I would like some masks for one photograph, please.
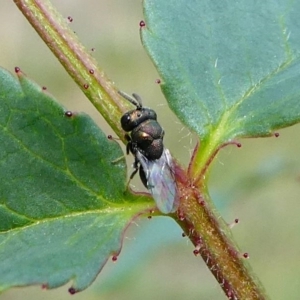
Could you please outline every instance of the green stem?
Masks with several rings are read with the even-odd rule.
[[[178,223],[195,246],[194,254],[202,257],[207,266],[214,276],[229,299],[246,299],[251,300],[268,299],[262,286],[258,279],[253,273],[247,261],[247,255],[240,252],[237,245],[234,241],[229,227],[218,213],[213,204],[204,186],[199,189],[193,185],[188,185],[181,174],[179,177],[183,182],[180,188],[181,194],[181,200],[178,217],[179,215]]]
[[[124,141],[124,134],[119,121],[123,113],[128,110],[128,105],[117,92],[116,88],[99,67],[94,59],[79,41],[77,37],[68,25],[66,18],[63,18],[48,0],[14,0],[15,3],[27,19],[74,80],[78,85],[87,97],[101,114],[119,137]]]

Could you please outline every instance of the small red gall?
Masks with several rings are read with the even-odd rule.
[[[74,114],[70,111],[67,111],[64,113],[66,117],[72,117],[73,115]]]
[[[184,215],[182,214],[184,213],[179,212],[178,214],[178,218],[180,221],[184,221],[185,219]]]
[[[94,74],[94,70],[92,69],[90,69],[89,72],[90,74]]]
[[[160,84],[161,82],[161,80],[160,79],[156,79],[155,82],[156,84]]]
[[[204,200],[200,200],[199,203],[201,206],[205,206],[205,201]]]
[[[86,90],[87,88],[88,90],[89,86],[88,84],[84,84],[83,86]]]
[[[194,255],[197,256],[201,253],[200,252],[198,249],[194,249],[193,252]]]
[[[144,21],[142,21],[144,20],[140,21],[139,26],[142,27],[140,28],[145,27],[145,25],[146,25]]]
[[[76,292],[75,288],[71,287],[72,288],[68,288],[70,289],[68,290],[71,295],[74,295]]]
[[[20,72],[20,68],[19,67],[15,67],[15,71],[16,73]]]
[[[195,242],[197,246],[196,247],[196,248],[200,248],[200,247],[202,243],[202,239],[200,237],[196,237],[198,238],[195,238]]]
[[[240,258],[240,253],[235,250],[236,249],[230,248],[228,249],[230,254],[233,256],[239,256]]]
[[[42,89],[43,90],[47,90],[47,87],[43,86]]]
[[[113,139],[112,135],[108,135],[107,137],[110,141],[111,140]]]
[[[67,17],[67,18],[70,23],[73,21],[73,18],[70,16]]]
[[[42,286],[42,289],[47,289],[48,288],[47,284],[42,284],[41,288]]]
[[[277,132],[275,133],[274,134],[275,137],[279,137],[279,133]]]
[[[241,143],[237,143],[236,145],[239,149],[240,147],[241,149],[242,145]]]
[[[229,299],[231,299],[233,295],[232,291],[230,290],[229,290],[226,292]]]
[[[233,221],[237,224],[239,223],[239,219],[237,218]]]
[[[112,255],[112,261],[115,262],[116,262],[118,258],[115,254],[113,257]]]
[[[247,253],[243,253],[243,257],[247,259],[249,258],[249,254]]]

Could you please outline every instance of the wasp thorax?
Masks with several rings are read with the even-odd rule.
[[[121,125],[124,131],[128,132],[133,130],[136,127],[143,122],[147,120],[156,120],[157,116],[155,112],[151,109],[147,108],[140,108],[138,109],[132,110],[124,114],[121,119]]]
[[[127,149],[127,153],[131,152],[135,157],[138,151],[142,154],[149,160],[155,160],[160,158],[163,152],[164,148],[163,143],[164,131],[160,125],[157,121],[157,116],[155,111],[149,108],[146,108],[142,106],[141,98],[137,95],[133,93],[133,98],[123,93],[121,93],[126,99],[136,106],[136,109],[126,112],[121,118],[121,125],[124,131],[131,132],[130,135],[126,134],[126,139],[128,140]]]
[[[156,120],[147,119],[147,120],[141,123],[132,130],[131,134],[131,138],[132,152],[135,152],[135,150],[138,150],[146,157],[151,160],[158,159],[162,155],[163,149],[163,143],[164,131]]]

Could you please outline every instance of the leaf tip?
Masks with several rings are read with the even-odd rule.
[[[118,260],[118,255],[113,255],[112,257],[112,261],[115,262]]]
[[[144,28],[146,26],[145,21],[141,20],[139,23],[140,29]]]
[[[66,111],[64,114],[65,116],[69,118],[73,117],[73,112],[71,111]]]
[[[78,292],[74,287],[70,287],[68,290],[68,292],[72,295],[73,295]]]
[[[22,73],[20,68],[16,66],[14,69],[15,69],[15,73],[20,74],[18,73]]]
[[[22,78],[26,77],[26,74],[22,71],[20,67],[16,66],[14,69],[17,76],[18,76],[19,80]]]

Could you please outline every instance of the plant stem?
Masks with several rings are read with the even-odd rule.
[[[121,140],[125,141],[124,134],[119,121],[123,113],[128,110],[128,105],[117,92],[117,90],[112,83],[106,76],[103,71],[99,69],[94,59],[79,41],[77,37],[68,25],[66,18],[63,18],[48,0],[14,0],[15,3],[46,44],[54,54],[91,102],[102,115]]]
[[[181,196],[178,218],[174,217],[177,222],[195,246],[194,254],[202,257],[207,266],[214,276],[229,299],[245,299],[249,300],[268,299],[263,287],[256,276],[252,272],[251,268],[247,262],[248,255],[240,252],[237,245],[234,241],[228,223],[227,225],[215,208],[206,189],[206,185],[195,186],[188,178],[180,166],[176,165],[176,175],[178,182],[179,192]]]

